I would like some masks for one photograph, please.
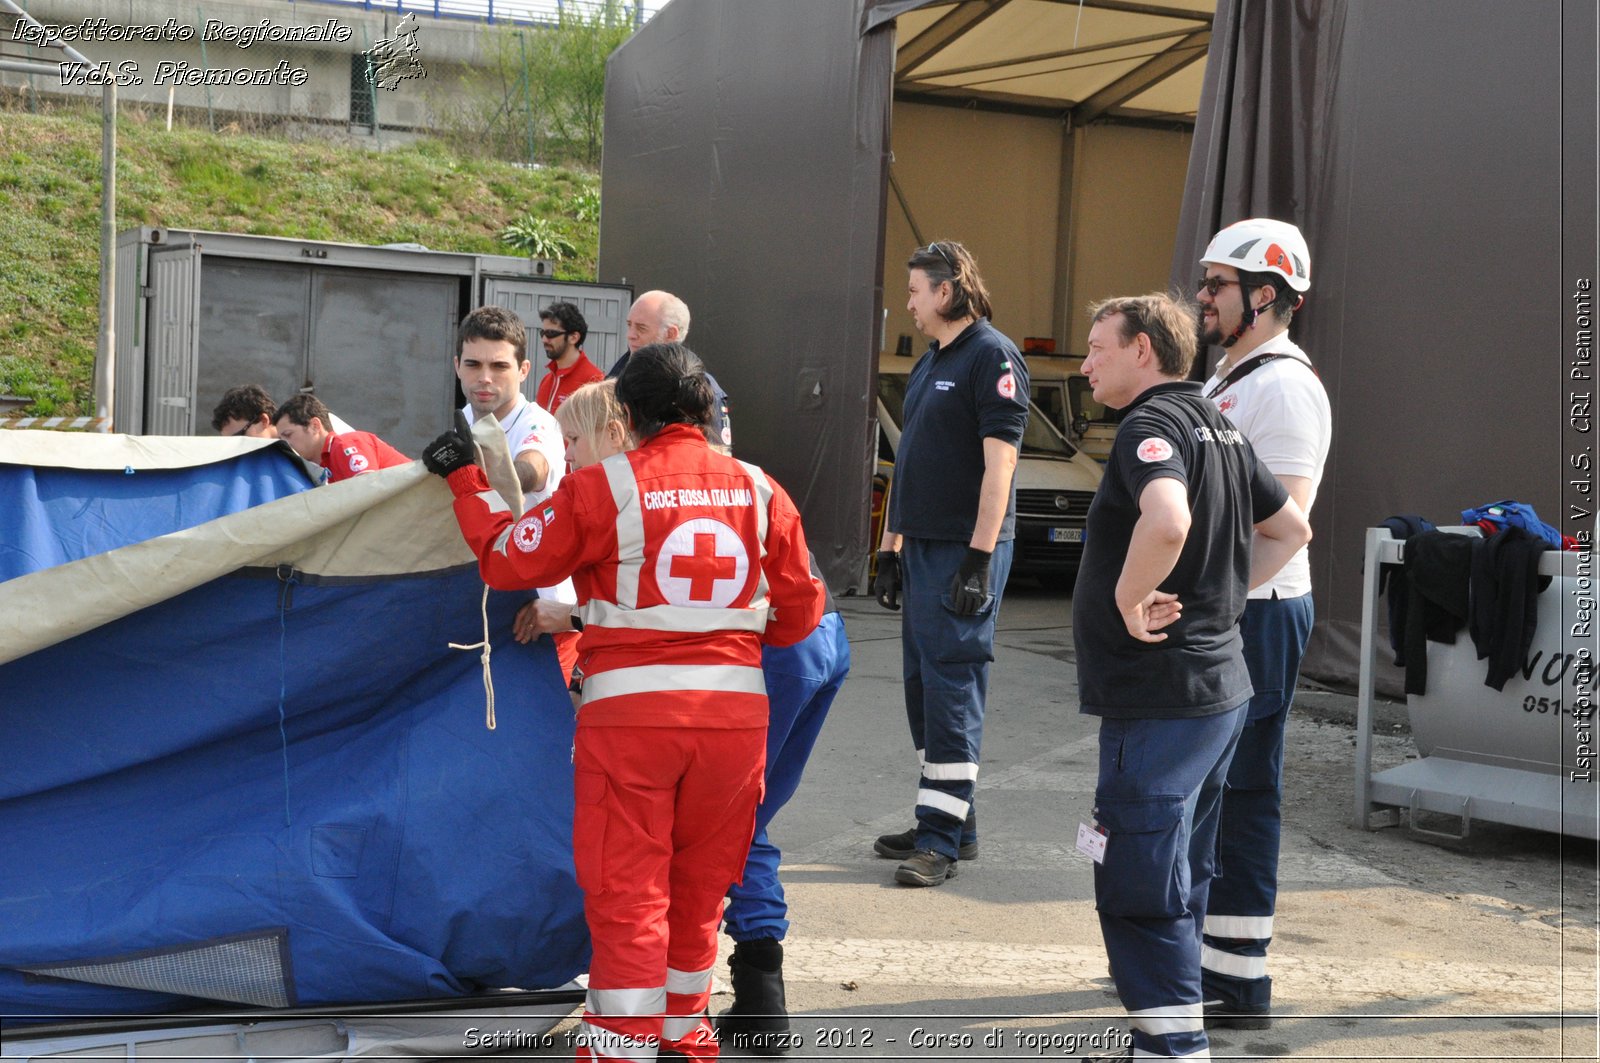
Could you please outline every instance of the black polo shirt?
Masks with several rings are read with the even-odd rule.
[[[1029,386],[1027,367],[1013,343],[981,317],[943,348],[935,341],[912,369],[907,387],[888,516],[890,531],[906,536],[967,542],[976,524],[984,468],[983,439],[993,437],[1018,447],[1027,423]],[[1015,511],[1015,480],[1014,476],[998,541],[1014,539]]]
[[[1256,457],[1247,439],[1202,395],[1199,383],[1178,380],[1146,389],[1126,410],[1088,517],[1084,551],[1073,599],[1073,618],[1082,713],[1117,718],[1170,718],[1203,716],[1235,708],[1253,695],[1238,628],[1247,598],[1253,525],[1277,513],[1288,497],[1283,487]],[[1116,606],[1115,590],[1139,512],[1138,497],[1145,486],[1160,476],[1186,484],[1192,523],[1177,564],[1158,589],[1179,595],[1182,619],[1164,629],[1166,641],[1145,644],[1129,635]]]

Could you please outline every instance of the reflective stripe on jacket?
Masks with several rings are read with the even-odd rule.
[[[584,606],[579,662],[586,679],[580,725],[736,727],[765,726],[767,713],[760,645],[789,645],[804,639],[820,620],[824,590],[810,575],[807,550],[797,511],[786,493],[757,467],[714,453],[696,428],[674,424],[636,449],[565,477],[554,496],[515,521],[475,465],[457,471],[449,477],[459,523],[487,584],[503,590],[548,584],[571,573]]]

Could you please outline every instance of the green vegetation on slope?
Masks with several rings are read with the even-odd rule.
[[[584,208],[599,186],[592,174],[559,169],[534,170],[502,162],[458,157],[431,141],[381,152],[312,141],[302,142],[174,129],[134,117],[124,116],[118,125],[117,230],[147,225],[369,244],[417,242],[435,250],[515,254],[499,237],[509,224],[532,214],[575,250],[556,266],[558,279],[591,279],[595,269],[599,224]],[[75,415],[89,412],[98,320],[101,123],[97,115],[32,115],[0,112],[0,350],[0,393],[29,397],[35,415]]]

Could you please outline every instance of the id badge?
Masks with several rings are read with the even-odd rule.
[[[1079,822],[1078,826],[1076,847],[1079,852],[1087,856],[1096,864],[1104,863],[1108,834],[1105,829],[1097,824],[1092,825]]]

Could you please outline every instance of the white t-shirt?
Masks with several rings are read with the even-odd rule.
[[[1214,394],[1224,378],[1214,374],[1202,390],[1247,437],[1261,462],[1275,475],[1304,477],[1312,481],[1306,511],[1314,504],[1331,441],[1331,414],[1326,390],[1314,372],[1305,365],[1309,358],[1284,332],[1251,352],[1240,365],[1266,354],[1284,354]],[[1299,597],[1312,592],[1308,549],[1303,546],[1273,579],[1249,593],[1253,599]]]
[[[543,490],[525,495],[525,510],[552,496],[566,471],[564,442],[560,426],[552,415],[519,393],[511,413],[501,423],[513,461],[528,451],[536,451],[544,457],[549,470]],[[538,588],[539,597],[577,605],[575,587],[568,578],[556,586]],[[469,403],[461,410],[470,424],[476,421],[476,415]]]

